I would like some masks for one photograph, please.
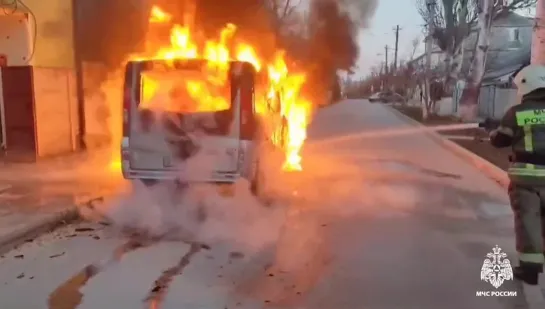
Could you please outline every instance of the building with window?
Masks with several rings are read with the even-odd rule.
[[[531,48],[532,33],[534,24],[534,20],[517,14],[512,12],[506,12],[497,18],[494,22],[491,30],[490,43],[486,61],[485,75],[483,79],[483,85],[495,84],[499,85],[503,84],[507,86],[510,82],[511,76],[522,66],[529,63]],[[475,29],[465,41],[464,48],[464,61],[462,69],[462,74],[469,74],[471,63],[473,59],[473,52],[477,43],[478,37],[478,29]]]
[[[431,61],[431,67],[433,71],[439,71],[444,69],[445,58],[446,58],[445,54],[437,45],[433,44],[432,46]],[[423,53],[408,63],[414,71],[416,73],[423,73],[426,68],[426,55],[427,54]]]
[[[75,151],[78,128],[77,105],[74,74],[75,69],[73,35],[72,0],[18,0],[16,1],[0,1],[0,110],[1,146],[0,159],[9,158],[33,161],[37,158]]]
[[[118,68],[127,55],[143,45],[142,38],[146,30],[150,0],[10,0],[0,2],[0,159],[9,158],[33,161],[39,158],[64,154],[80,150],[84,140],[87,147],[92,144],[103,145],[109,142],[110,138],[104,114],[105,100],[92,100],[86,90],[96,90],[114,64]],[[99,142],[93,142],[96,135]]]
[[[491,31],[490,44],[487,56],[484,83],[499,83],[508,82],[511,75],[529,60],[531,47],[532,29],[534,23],[533,19],[522,16],[512,12],[506,12],[494,19]],[[462,77],[469,74],[479,34],[479,30],[476,25],[468,37],[464,41],[464,47],[463,62],[461,72]],[[434,44],[432,51],[432,68],[436,71],[444,70],[445,53]],[[424,72],[426,61],[425,53],[409,62],[416,72]]]

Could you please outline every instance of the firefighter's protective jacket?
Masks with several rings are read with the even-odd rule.
[[[501,120],[500,125],[497,129],[491,132],[490,137],[491,144],[497,148],[512,147],[513,153],[508,173],[511,180],[518,183],[533,184],[545,184],[545,89],[538,89],[524,96],[521,103],[515,105],[508,109],[504,116]]]

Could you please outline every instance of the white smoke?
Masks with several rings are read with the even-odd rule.
[[[149,236],[163,236],[180,240],[201,242],[209,244],[220,242],[227,242],[241,250],[256,251],[276,241],[283,223],[286,209],[278,205],[266,205],[250,193],[248,180],[241,179],[232,185],[224,185],[191,183],[185,187],[173,181],[163,181],[151,187],[147,187],[141,181],[134,181],[127,191],[100,205],[94,205],[96,210],[119,230],[126,231],[132,231]],[[187,177],[193,178],[198,176],[186,174],[195,172],[202,176],[203,171],[210,171],[211,162],[202,156],[196,155],[187,162],[193,168],[183,170]],[[221,192],[228,192],[228,196],[223,196]]]
[[[218,185],[201,182],[212,175],[218,163],[216,157],[207,155],[210,142],[214,143],[214,137],[206,134],[198,127],[205,126],[209,128],[219,125],[211,113],[191,114],[181,120],[164,110],[164,106],[172,106],[168,96],[162,91],[158,91],[159,95],[153,98],[153,126],[142,132],[130,144],[136,147],[150,148],[154,151],[178,151],[176,144],[167,143],[174,138],[173,133],[164,127],[162,119],[166,117],[185,134],[177,138],[189,139],[195,146],[196,152],[191,156],[179,162],[175,162],[178,181],[169,180],[161,181],[152,186],[147,186],[139,181],[134,181],[126,191],[115,198],[103,204],[95,206],[99,213],[120,230],[135,232],[149,236],[164,236],[170,238],[207,243],[223,241],[248,250],[257,250],[276,240],[283,222],[285,207],[268,207],[249,192],[249,182],[242,178],[232,185]],[[268,161],[279,158],[262,153],[261,163],[264,168],[271,170],[268,182],[273,183],[274,168],[268,168]],[[228,136],[238,130],[238,126],[230,126]],[[229,196],[223,196],[221,192],[231,191]],[[179,157],[176,153],[171,153],[173,158]],[[142,125],[138,119],[136,126]],[[236,116],[233,122],[237,122]]]

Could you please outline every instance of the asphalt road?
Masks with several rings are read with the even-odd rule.
[[[505,191],[475,168],[437,144],[422,132],[397,137],[359,138],[356,133],[370,130],[413,127],[384,106],[360,100],[349,100],[318,112],[309,133],[309,141],[304,154],[304,173],[270,176],[276,193],[276,203],[267,208],[253,200],[241,184],[234,198],[218,197],[213,188],[203,189],[173,209],[155,209],[141,192],[121,206],[104,207],[117,223],[147,227],[151,234],[160,234],[157,227],[182,227],[185,231],[175,230],[178,237],[146,238],[141,235],[128,237],[114,226],[91,223],[74,224],[29,242],[0,259],[0,309],[37,308],[66,309],[137,308],[194,309],[225,308],[393,309],[526,308],[524,292],[514,281],[508,280],[498,289],[479,278],[485,256],[497,245],[506,253],[512,264],[516,264],[512,230],[512,218]],[[476,291],[515,291],[518,297],[476,297]],[[206,219],[199,218],[199,208],[188,205],[205,205]],[[198,204],[194,199],[207,200]]]

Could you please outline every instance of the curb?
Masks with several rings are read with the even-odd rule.
[[[4,236],[0,237],[0,254],[3,254],[26,242],[29,239],[35,238],[43,234],[53,230],[60,226],[74,221],[80,219],[78,208],[79,207],[74,205],[68,209],[44,216],[44,217],[29,224],[21,228],[15,230]]]
[[[509,184],[509,179],[506,172],[500,168],[499,168],[485,159],[449,140],[440,134],[431,130],[425,131],[426,136],[427,135],[444,148],[450,151],[460,158],[470,163],[484,173],[491,179],[495,181],[497,184],[506,189]],[[393,107],[386,107],[394,113],[398,118],[414,126],[424,126],[423,124],[405,115]]]
[[[41,235],[54,230],[59,227],[73,222],[82,219],[81,214],[79,209],[84,205],[87,205],[97,200],[102,200],[105,198],[101,196],[97,197],[87,197],[78,201],[71,206],[64,210],[45,215],[39,219],[37,219],[23,227],[12,231],[7,235],[0,237],[0,255],[12,250],[16,247],[24,243],[29,239],[37,238]]]

